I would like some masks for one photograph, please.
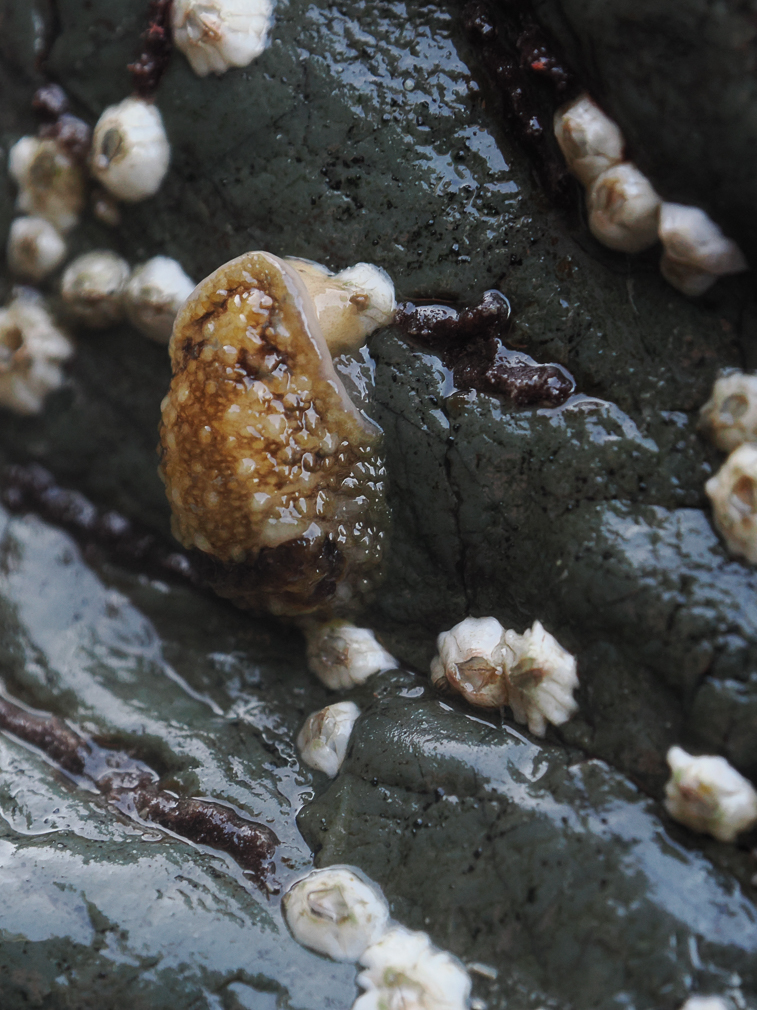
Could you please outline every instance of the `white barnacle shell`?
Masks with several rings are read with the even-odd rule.
[[[340,961],[356,961],[367,947],[378,939],[386,931],[389,915],[387,902],[377,886],[350,867],[338,865],[325,869],[315,870],[292,886],[283,897],[283,908],[287,923],[295,939],[302,945]]]
[[[393,282],[385,270],[372,264],[360,262],[335,274],[322,265],[308,260],[288,258],[287,262],[295,268],[304,282],[314,304],[319,322],[330,351],[334,355],[355,350],[361,346],[374,330],[390,324],[396,311],[396,302]]]
[[[174,321],[179,310],[196,286],[176,260],[165,256],[156,256],[134,269],[125,289],[124,301],[127,315],[132,324],[146,336],[158,342],[167,344],[170,339]]]
[[[493,617],[467,618],[448,631],[440,633],[437,639],[437,655],[431,662],[431,679],[435,686],[443,688],[449,687],[463,695],[472,704],[487,707],[500,707],[508,703],[508,686],[505,674],[507,667],[515,658],[505,639],[505,628]]]
[[[60,232],[65,233],[77,224],[85,199],[85,179],[81,166],[55,139],[24,136],[10,149],[8,161],[9,173],[18,186],[17,208],[25,213],[46,219]]]
[[[25,216],[14,219],[10,228],[7,249],[7,259],[10,270],[20,277],[36,281],[42,280],[51,273],[63,262],[67,250],[65,241],[55,227],[48,221],[41,217]]]
[[[554,130],[556,138],[571,172],[588,188],[599,175],[623,160],[624,140],[618,125],[604,113],[588,94],[584,93],[557,111],[554,118]]]
[[[660,266],[665,279],[684,294],[694,297],[703,293],[721,276],[741,272],[748,268],[745,258],[734,241],[726,237],[721,230],[704,211],[696,207],[664,202],[660,208],[659,225],[659,235],[664,251]]]
[[[508,701],[517,722],[528,725],[530,732],[541,737],[545,735],[547,722],[557,726],[569,720],[578,708],[572,693],[579,686],[575,660],[537,620],[522,636],[511,630],[506,633],[506,641],[516,655],[516,660],[507,671]]]
[[[129,265],[123,258],[108,250],[97,250],[78,257],[64,271],[61,281],[61,296],[72,315],[87,326],[93,328],[104,328],[114,324],[123,318],[123,292],[130,273]]]
[[[336,775],[345,757],[353,727],[360,713],[358,706],[350,700],[333,704],[313,713],[308,717],[297,738],[297,746],[305,763],[311,767],[324,772],[332,778]]]
[[[681,1007],[680,1010],[733,1010],[733,1006],[730,1001],[722,997],[712,996],[695,996],[689,997]]]
[[[118,199],[130,202],[140,201],[155,194],[159,189],[168,168],[170,157],[170,148],[160,113],[156,106],[141,99],[132,97],[105,109],[95,127],[90,158],[91,172],[98,181]]]
[[[328,687],[334,690],[346,690],[365,681],[373,674],[396,668],[398,663],[380,644],[371,630],[358,627],[344,620],[335,620],[322,624],[311,625],[306,629],[308,665],[311,671]]]
[[[751,374],[738,371],[734,371],[718,378],[714,384],[711,396],[700,412],[700,427],[709,437],[718,448],[725,452],[730,452],[745,442],[757,442],[757,374]]]
[[[668,751],[667,758],[672,774],[666,786],[665,806],[671,817],[697,832],[709,834],[722,842],[733,842],[739,833],[757,824],[757,793],[749,781],[741,775],[721,756],[693,756],[675,745]]]
[[[40,412],[47,394],[61,386],[63,377],[60,365],[73,354],[73,345],[55,324],[38,295],[30,289],[19,289],[10,304],[0,310],[0,405],[20,414],[35,414]]]
[[[171,18],[174,44],[184,53],[196,75],[203,77],[211,72],[220,75],[231,67],[244,67],[261,54],[266,46],[268,32],[272,23],[272,0],[174,0]]]
[[[727,548],[731,554],[744,557],[752,563],[757,563],[757,446],[745,443],[733,451],[719,471],[706,482],[705,490],[711,501],[715,525],[725,540]]]
[[[367,991],[353,1004],[353,1010],[467,1010],[471,986],[470,978],[463,966],[455,957],[434,947],[426,933],[411,931],[396,925],[363,952],[359,962],[366,968],[358,975],[358,984]]]
[[[659,209],[661,201],[646,177],[631,162],[624,162],[607,170],[597,177],[589,189],[588,197],[589,227],[598,241],[612,249],[629,253],[637,253],[654,245],[657,239]]]

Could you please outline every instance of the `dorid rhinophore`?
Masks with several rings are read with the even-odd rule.
[[[722,842],[733,842],[739,833],[757,825],[757,793],[749,781],[741,775],[721,756],[692,756],[676,745],[668,751],[667,759],[672,775],[666,786],[665,806],[671,817],[697,832],[709,834]]]
[[[271,0],[174,0],[171,15],[173,42],[183,52],[195,73],[202,78],[211,72],[220,75],[230,68],[246,66],[264,51],[273,18]]]
[[[126,285],[124,293],[124,306],[130,322],[147,337],[160,343],[168,343],[177,314],[196,286],[176,260],[165,256],[156,256],[134,269]]]
[[[437,640],[438,654],[431,663],[431,679],[435,686],[456,691],[473,704],[484,707],[510,706],[517,722],[525,724],[534,735],[544,737],[547,721],[558,726],[569,720],[578,708],[572,693],[578,686],[576,661],[537,620],[522,636],[513,630],[505,630],[495,618],[468,618],[449,631],[441,633]]]
[[[589,187],[600,174],[623,161],[624,140],[619,127],[597,105],[586,92],[559,109],[554,117],[554,133],[570,170],[585,186]]]
[[[76,225],[84,205],[86,188],[85,177],[80,164],[54,139],[24,136],[10,150],[8,160],[9,173],[18,186],[17,208],[25,213],[46,219],[61,233],[66,233]]]
[[[699,208],[672,203],[663,203],[660,210],[659,227],[659,237],[664,250],[660,265],[663,275],[669,283],[688,296],[698,296],[710,288],[720,276],[742,272],[748,269],[748,264],[735,242],[725,236],[720,228]]]
[[[119,322],[124,316],[123,294],[130,272],[129,264],[121,257],[109,250],[95,250],[78,257],[68,265],[61,279],[61,297],[72,316],[90,328],[104,328]]]
[[[19,277],[35,281],[40,281],[56,270],[64,260],[67,252],[66,242],[55,227],[44,218],[32,216],[24,216],[15,219],[10,226],[7,248],[7,260],[10,271]]]
[[[0,405],[20,414],[35,414],[41,411],[46,395],[60,387],[63,381],[61,366],[74,352],[72,344],[56,325],[44,306],[42,298],[32,289],[18,288],[11,303],[0,310]]]
[[[744,443],[732,452],[719,471],[705,483],[705,490],[712,503],[714,523],[724,539],[728,550],[731,554],[745,558],[753,564],[757,563],[757,445]]]
[[[335,617],[363,598],[379,570],[386,523],[383,465],[377,454],[380,431],[350,400],[335,370],[314,305],[299,274],[291,265],[265,252],[249,252],[224,265],[199,284],[176,318],[170,348],[174,376],[163,406],[161,471],[173,512],[173,529],[180,542],[213,558],[206,574],[211,586],[241,606],[292,616],[318,613]]]
[[[493,617],[479,618],[467,618],[448,631],[440,633],[437,639],[437,655],[431,662],[431,680],[436,687],[444,689],[449,687],[463,695],[471,704],[487,707],[501,707],[508,703],[507,667],[515,661],[515,655],[505,642],[505,628]]]
[[[716,379],[710,398],[700,411],[700,428],[718,448],[725,452],[731,452],[745,442],[757,443],[757,374],[738,371],[732,371]]]
[[[569,720],[579,708],[572,695],[579,685],[575,660],[537,620],[522,636],[509,630],[504,638],[515,654],[517,660],[507,670],[508,688],[508,703],[513,711],[516,721],[527,724],[531,733],[542,738],[545,734],[547,721],[557,727]]]
[[[404,1010],[466,1010],[471,990],[470,977],[461,963],[452,955],[433,946],[427,933],[408,930],[396,925],[364,951],[359,962],[366,968],[358,975],[358,984],[367,991],[353,1004],[353,1010],[382,1010],[395,1007]]]
[[[350,867],[339,865],[316,870],[293,885],[283,897],[282,905],[288,926],[294,937],[300,944],[339,961],[356,961],[369,945],[379,939],[385,932],[389,918],[389,910],[386,900],[377,886]]]
[[[310,715],[298,735],[296,743],[304,762],[309,766],[321,771],[333,778],[338,772],[345,757],[353,727],[360,713],[358,706],[354,702],[346,701],[330,705]]]
[[[657,241],[659,211],[661,200],[644,175],[631,163],[625,162],[611,167],[596,178],[589,189],[588,196],[589,228],[601,243],[615,250],[630,253],[637,253],[653,246]]]
[[[134,202],[148,198],[158,191],[168,168],[170,157],[170,148],[160,113],[156,106],[139,98],[129,97],[120,103],[106,108],[95,126],[90,157],[90,168],[93,176],[111,193],[120,200]]]
[[[346,690],[363,683],[374,674],[396,668],[399,664],[380,644],[371,630],[355,626],[346,620],[335,620],[324,623],[307,623],[304,628],[307,640],[308,668],[328,687],[334,690]]]

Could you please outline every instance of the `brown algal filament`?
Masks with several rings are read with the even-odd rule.
[[[562,405],[575,391],[575,381],[568,371],[560,364],[539,364],[527,354],[506,348],[502,340],[508,329],[511,311],[507,298],[500,291],[490,290],[485,293],[478,305],[459,311],[444,305],[415,305],[409,302],[399,306],[396,323],[409,337],[440,354],[446,365],[452,369],[455,385],[460,389],[472,389],[504,397],[517,407],[554,407]]]
[[[107,803],[123,814],[161,827],[193,843],[207,846],[230,856],[256,884],[271,892],[276,890],[273,859],[279,839],[268,827],[242,817],[229,808],[207,800],[181,797],[160,787],[157,774],[148,766],[123,752],[99,746],[95,741],[78,735],[60,719],[54,716],[30,712],[5,698],[0,698],[0,729],[41,750],[59,768],[73,777],[78,785],[93,784]]]
[[[169,64],[172,47],[172,40],[170,27],[172,0],[151,0],[148,10],[148,26],[141,36],[143,44],[142,51],[136,61],[127,67],[131,75],[135,94],[141,98],[148,99],[153,96]]]

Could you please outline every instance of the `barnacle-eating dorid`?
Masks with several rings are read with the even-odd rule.
[[[446,1010],[467,1010],[471,987],[470,977],[461,963],[452,955],[434,947],[426,933],[412,931],[395,925],[361,954],[360,963],[366,968],[358,976],[358,984],[366,990],[353,1005],[353,1010]]]
[[[705,483],[705,490],[712,503],[714,523],[725,540],[728,551],[734,555],[743,557],[757,565],[757,445],[744,443],[733,451],[718,472]]]
[[[178,311],[194,289],[195,285],[177,261],[167,256],[156,256],[135,268],[126,284],[124,294],[124,306],[130,322],[146,336],[160,343],[168,343]]]
[[[160,112],[155,105],[137,97],[131,97],[105,109],[95,126],[90,157],[90,168],[93,175],[107,190],[120,200],[134,202],[148,198],[158,191],[168,168],[170,157],[170,148]]]
[[[298,735],[296,743],[304,762],[309,766],[323,772],[332,778],[336,775],[344,759],[353,727],[360,713],[358,706],[354,702],[345,701],[333,704],[311,714],[306,720]]]
[[[448,631],[440,633],[437,639],[437,654],[432,661],[430,670],[432,682],[438,688],[455,690],[473,704],[485,707],[502,707],[508,703],[508,686],[505,674],[508,666],[514,662],[515,656],[505,640],[505,628],[493,617],[476,618],[468,617]]]
[[[757,442],[757,374],[735,370],[721,376],[715,381],[710,398],[700,411],[700,428],[718,448],[725,452],[731,452],[745,442]]]
[[[659,219],[659,236],[664,251],[660,266],[662,274],[670,284],[686,295],[693,297],[700,295],[710,288],[720,276],[742,272],[748,269],[748,265],[742,253],[734,241],[726,237],[716,223],[701,208],[665,202],[661,205]]]
[[[692,756],[677,745],[668,750],[667,761],[672,773],[666,787],[665,806],[671,817],[697,832],[709,834],[722,842],[733,842],[739,833],[753,827],[757,822],[757,793],[749,781],[739,773],[722,756]]]
[[[339,961],[356,961],[368,946],[385,934],[389,918],[389,910],[386,900],[377,886],[350,866],[337,865],[328,868],[315,870],[292,886],[283,897],[283,909],[289,929],[300,944]]]
[[[358,627],[345,620],[336,619],[325,623],[306,622],[303,626],[307,641],[308,668],[328,687],[334,690],[346,690],[363,683],[373,674],[396,668],[399,664],[378,641],[370,629]]]
[[[108,327],[118,322],[123,316],[123,292],[130,273],[129,265],[123,258],[109,250],[95,250],[78,257],[68,265],[61,279],[61,297],[71,315],[86,326],[95,329]]]
[[[336,373],[310,295],[295,268],[266,252],[249,252],[224,265],[199,284],[176,318],[170,345],[174,376],[163,406],[161,471],[173,512],[173,529],[180,542],[207,555],[206,578],[216,591],[244,607],[293,616],[341,610],[363,596],[379,568],[386,518],[383,489],[383,465],[377,457],[379,430],[353,405]]]
[[[590,186],[599,175],[623,160],[624,140],[619,128],[585,92],[559,109],[554,118],[554,130],[556,138],[571,172],[586,186]]]
[[[73,345],[55,324],[44,305],[42,298],[31,288],[16,289],[14,299],[4,308],[0,309],[0,405],[20,414],[34,414],[41,411],[46,395],[62,385],[63,375],[60,365],[73,354]]]
[[[25,213],[46,219],[60,232],[65,233],[76,225],[85,202],[85,179],[81,164],[55,139],[24,136],[10,150],[8,158],[9,173],[18,186],[17,208]]]
[[[34,281],[42,280],[55,270],[63,262],[67,251],[66,242],[55,227],[44,218],[32,216],[23,216],[15,219],[10,226],[7,248],[7,259],[10,270],[17,276]]]
[[[220,75],[232,67],[244,67],[264,51],[272,19],[272,0],[174,0],[171,15],[173,42],[184,54],[197,75],[203,77],[211,72]]]

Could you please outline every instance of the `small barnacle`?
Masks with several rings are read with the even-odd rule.
[[[125,289],[124,302],[127,315],[131,323],[146,336],[160,343],[168,343],[177,313],[196,286],[176,260],[165,256],[156,256],[134,269]]]
[[[386,519],[383,491],[383,465],[377,457],[378,429],[352,404],[336,372],[312,302],[298,273],[285,262],[265,252],[250,252],[220,267],[197,287],[176,318],[170,348],[174,376],[163,406],[161,470],[173,512],[173,529],[180,542],[205,554],[208,583],[241,606],[292,616],[344,610],[365,595],[379,569]]]
[[[123,306],[122,299],[125,285],[130,273],[129,265],[123,258],[108,250],[97,250],[78,257],[64,271],[61,281],[61,296],[69,311],[75,318],[91,328],[104,328],[112,325],[123,319]]]
[[[570,170],[586,187],[590,186],[603,172],[623,161],[624,139],[619,128],[587,94],[583,93],[557,111],[554,118],[554,130],[556,138]]]
[[[314,871],[292,886],[283,898],[283,907],[288,926],[296,940],[302,945],[340,961],[356,961],[366,948],[384,934],[388,923],[389,913],[387,902],[377,886],[350,867],[338,865]]]
[[[718,448],[725,452],[731,452],[745,442],[757,442],[757,374],[751,374],[738,371],[733,371],[718,378],[714,384],[711,396],[700,412],[700,428]]]
[[[319,322],[332,355],[353,351],[360,347],[374,330],[391,323],[397,308],[393,283],[385,271],[376,265],[361,262],[334,274],[320,264],[296,258],[286,259],[298,271],[315,306]]]
[[[742,556],[753,563],[757,563],[757,446],[745,443],[733,451],[718,472],[706,482],[705,490],[712,503],[715,524],[725,541],[728,551],[737,556]]]
[[[67,251],[65,241],[55,227],[48,221],[41,217],[25,216],[14,219],[10,228],[7,249],[7,259],[10,270],[20,277],[36,281],[42,280],[56,269],[63,261]]]
[[[745,271],[748,267],[745,259],[735,242],[725,236],[721,230],[704,211],[696,207],[665,202],[661,205],[659,221],[659,237],[663,245],[664,252],[660,265],[664,277],[673,286],[686,295],[694,297],[703,293],[721,276]]]
[[[26,213],[46,219],[60,232],[65,233],[76,225],[85,201],[85,179],[81,166],[57,140],[24,136],[10,149],[8,161],[9,172],[19,188],[16,204],[18,209]]]
[[[244,67],[261,54],[265,48],[272,19],[272,0],[174,0],[171,17],[174,44],[184,53],[196,75],[203,77],[212,72],[220,76],[231,67]]]
[[[517,659],[507,670],[508,701],[517,722],[528,725],[530,732],[539,737],[545,736],[547,722],[557,726],[567,722],[579,707],[572,696],[578,685],[576,661],[537,620],[522,636],[509,630],[504,638]]]
[[[396,668],[398,663],[380,644],[371,630],[358,627],[345,620],[334,620],[323,624],[310,623],[306,626],[308,666],[326,686],[334,690],[345,690],[363,683],[373,674]]]
[[[615,250],[630,253],[636,253],[655,245],[657,238],[660,199],[645,176],[631,163],[625,162],[616,165],[599,175],[592,184],[588,193],[589,226],[592,233],[602,244]]]
[[[733,1006],[730,1001],[718,996],[691,996],[680,1008],[680,1010],[733,1010]]]
[[[733,842],[739,833],[753,827],[757,822],[757,793],[749,781],[741,775],[721,756],[693,756],[675,745],[668,750],[667,758],[672,774],[666,786],[665,806],[671,817],[695,831],[709,834],[722,842]]]
[[[332,778],[336,775],[344,759],[353,727],[360,713],[358,706],[354,702],[346,701],[331,705],[309,715],[297,738],[297,746],[305,763],[311,767],[324,772]]]
[[[118,199],[130,202],[140,201],[155,194],[159,189],[168,168],[170,157],[170,148],[160,113],[156,106],[138,98],[130,97],[118,104],[106,108],[96,124],[93,136],[90,163],[92,174],[104,187]]]
[[[358,984],[367,991],[353,1004],[353,1010],[452,1010],[466,1010],[471,990],[470,977],[461,963],[452,955],[434,947],[426,933],[411,931],[396,925],[365,950],[360,957],[360,963],[366,968],[358,976]]]
[[[508,703],[507,667],[516,657],[505,641],[505,629],[494,617],[467,618],[448,631],[440,634],[437,639],[438,654],[431,662],[431,679],[435,686],[445,689],[451,688],[461,694],[474,705],[486,707],[502,707]]]
[[[62,386],[63,377],[60,365],[73,354],[73,346],[65,335],[57,328],[38,295],[29,289],[19,289],[10,304],[0,310],[0,405],[21,414],[40,413],[46,394]]]

